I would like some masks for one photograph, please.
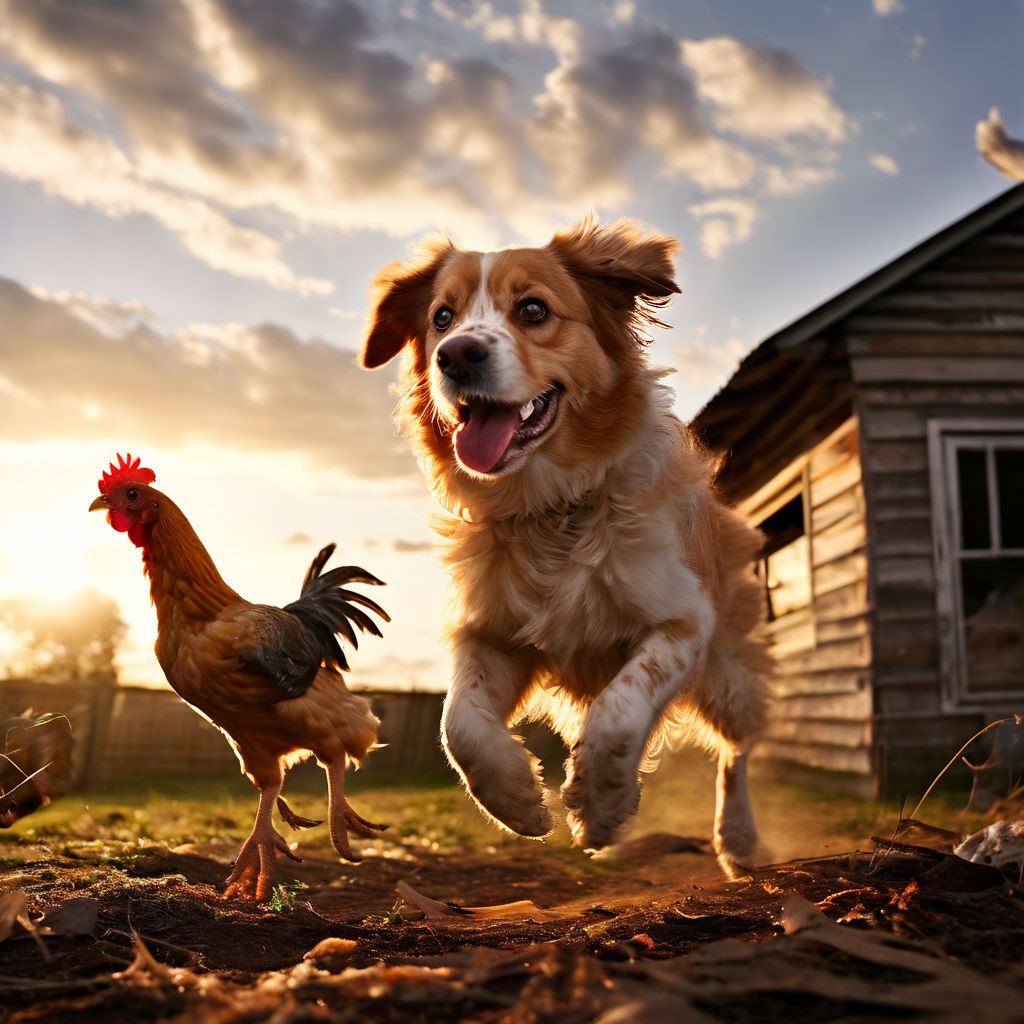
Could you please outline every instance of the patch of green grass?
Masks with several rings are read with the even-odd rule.
[[[149,844],[170,846],[216,840],[239,843],[251,828],[258,800],[257,790],[238,773],[208,777],[173,777],[137,780],[67,795],[0,834],[0,865],[20,866],[38,854],[28,848],[43,846],[56,855],[132,872],[141,864]],[[827,792],[830,777],[822,772],[822,787],[784,783],[755,761],[751,771],[752,798],[759,825],[777,860],[868,847],[871,835],[891,835],[899,816],[898,804]],[[496,854],[527,841],[510,835],[485,818],[454,778],[395,782],[351,771],[346,778],[346,794],[363,817],[391,825],[378,842],[441,853],[467,847],[494,850]],[[655,831],[710,838],[714,811],[715,767],[701,752],[686,751],[666,756],[658,772],[645,777],[639,812],[628,831],[634,835]],[[323,773],[311,765],[300,765],[286,777],[285,794],[296,813],[315,819],[326,819],[327,797]],[[544,846],[573,873],[588,877],[614,871],[614,858],[589,859],[573,849],[555,799],[556,829]],[[959,831],[970,831],[982,819],[963,817],[963,794],[938,786],[921,811],[927,822]],[[331,849],[327,823],[295,834],[305,847]],[[909,796],[907,814],[921,793]],[[281,907],[288,907],[288,893],[283,894]]]
[[[294,910],[295,902],[298,894],[307,888],[306,884],[298,881],[281,882],[274,886],[271,898],[267,905],[269,911],[276,914],[287,914]]]

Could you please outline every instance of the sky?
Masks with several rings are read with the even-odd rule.
[[[383,639],[366,638],[353,658],[353,684],[443,690],[448,679],[440,632],[445,583],[432,547],[430,495],[392,422],[394,369],[366,373],[355,366],[370,279],[384,263],[405,257],[420,236],[440,229],[467,249],[539,244],[586,215],[634,218],[680,239],[679,286],[649,358],[670,369],[680,417],[696,413],[758,341],[1012,185],[974,149],[974,127],[995,105],[1013,134],[1024,133],[1024,4],[1018,0],[572,0],[0,0],[0,597],[33,593],[56,601],[87,585],[114,598],[130,628],[118,660],[122,682],[156,685],[163,680],[152,652],[156,626],[137,550],[87,510],[99,475],[117,451],[137,453],[192,522],[230,585],[251,600],[281,605],[295,598],[309,559],[327,541],[339,542],[338,563],[359,563],[389,583],[376,597],[393,615]]]

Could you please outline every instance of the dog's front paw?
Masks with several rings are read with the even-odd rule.
[[[567,810],[567,821],[575,846],[588,850],[596,850],[611,844],[625,821],[635,813],[640,799],[640,786],[637,770],[637,760],[625,754],[617,756],[611,751],[602,757],[588,756],[588,749],[581,744],[574,751],[573,757],[567,764],[567,776],[561,791],[562,798]]]
[[[554,826],[553,816],[536,789],[512,791],[500,786],[470,785],[470,793],[487,815],[517,834],[529,838],[541,838],[549,834]]]
[[[463,769],[463,775],[470,793],[484,812],[498,823],[519,835],[531,838],[541,838],[549,834],[555,825],[552,815],[544,800],[545,791],[540,775],[540,761],[518,742],[512,742],[506,733],[505,759],[479,762],[469,770]]]

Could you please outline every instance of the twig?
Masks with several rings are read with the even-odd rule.
[[[24,771],[10,758],[5,754],[1,754],[0,758],[8,762],[24,776],[12,789],[6,791],[0,790],[0,795],[5,796],[9,796],[15,792],[22,786],[28,783],[36,776],[46,771],[53,763],[52,761],[37,769],[29,775],[25,775]]]
[[[935,778],[918,803],[910,817],[917,818],[922,805],[945,773],[961,756],[968,747],[977,739],[989,730],[1010,722],[1014,722],[1018,725],[1022,725],[1022,715],[1014,714],[991,723],[979,731],[962,746]]]
[[[906,804],[907,795],[903,794],[900,799],[898,814],[898,819],[893,831],[893,834],[881,859],[884,859],[892,850],[891,844],[899,833],[904,820],[904,812]],[[876,841],[868,867],[868,873],[874,873],[876,858],[882,845],[886,845]]]
[[[188,966],[205,966],[201,954],[158,938],[138,933],[133,934],[116,928],[108,928],[105,933],[119,935],[134,941],[135,935],[148,943],[158,945],[175,952],[185,955],[188,959]]]

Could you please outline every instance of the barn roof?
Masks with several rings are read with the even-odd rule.
[[[766,338],[746,356],[730,379],[693,419],[691,426],[713,451],[731,453],[720,480],[727,494],[735,500],[739,480],[746,491],[798,455],[808,427],[827,432],[847,418],[852,408],[852,384],[849,362],[838,326],[847,316],[916,273],[1024,208],[1024,183],[1011,188],[926,239]]]

